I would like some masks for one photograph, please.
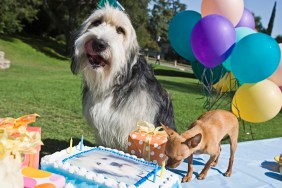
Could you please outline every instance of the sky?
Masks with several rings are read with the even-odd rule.
[[[244,2],[245,8],[249,10],[255,14],[256,16],[260,16],[264,28],[267,28],[268,24],[275,1],[277,2],[276,9],[276,14],[272,33],[272,37],[276,37],[278,35],[282,35],[282,0],[244,0]],[[181,0],[181,2],[186,4],[187,6],[187,10],[193,10],[198,12],[201,13],[201,0]]]

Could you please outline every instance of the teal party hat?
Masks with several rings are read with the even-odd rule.
[[[122,11],[124,11],[125,10],[121,4],[116,0],[100,0],[99,5],[98,3],[98,7],[99,9],[104,7],[107,2],[110,6],[120,9]]]

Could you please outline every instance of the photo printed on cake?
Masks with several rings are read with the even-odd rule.
[[[126,158],[116,154],[105,151],[97,150],[93,150],[95,151],[88,152],[74,157],[67,160],[71,165],[78,166],[85,169],[90,172],[95,172],[93,173],[101,174],[108,178],[111,178],[119,182],[123,182],[129,185],[133,185],[134,184],[154,170],[154,167],[135,161],[129,158]]]

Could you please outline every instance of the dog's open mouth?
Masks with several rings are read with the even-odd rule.
[[[103,67],[107,64],[107,61],[93,49],[93,40],[90,40],[86,42],[85,47],[86,56],[87,56],[89,62],[94,69],[96,68]]]
[[[93,68],[104,67],[106,65],[106,61],[100,56],[99,55],[95,55],[87,54],[87,57],[89,62]]]

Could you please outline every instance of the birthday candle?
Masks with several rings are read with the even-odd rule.
[[[158,167],[158,165],[156,164],[154,172],[154,176],[153,181],[155,183],[157,175]]]
[[[160,173],[160,177],[162,178],[165,168],[165,161],[163,161],[162,164],[161,172]]]
[[[70,142],[69,153],[72,153],[72,147],[73,141],[71,136]]]
[[[80,143],[80,151],[82,151],[83,145],[83,138],[84,140],[83,136],[84,135],[82,135]]]

